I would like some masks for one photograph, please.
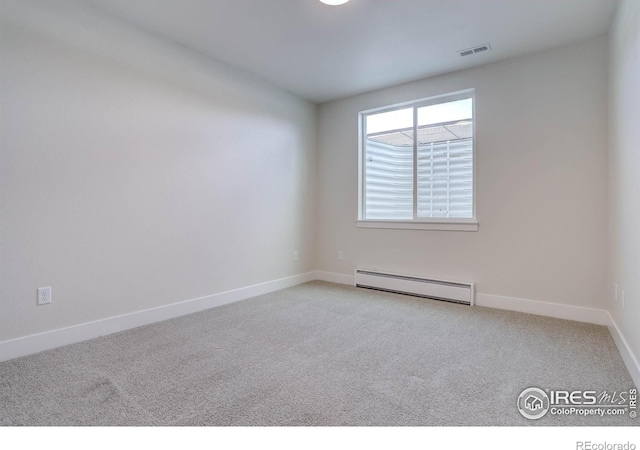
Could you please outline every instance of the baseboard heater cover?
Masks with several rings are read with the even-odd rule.
[[[475,303],[475,284],[432,279],[413,276],[381,272],[362,269],[356,269],[354,286],[359,287],[410,295],[464,304],[473,306]]]

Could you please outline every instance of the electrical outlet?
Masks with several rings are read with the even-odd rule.
[[[298,261],[299,259],[299,255],[298,251],[294,251],[293,254],[293,259],[294,261]]]
[[[44,287],[42,288],[38,288],[37,291],[37,304],[40,305],[50,304],[52,301],[52,292],[51,287]]]
[[[342,261],[343,259],[344,261],[344,256],[343,251],[338,251],[338,260]]]
[[[625,291],[623,290],[621,292],[621,296],[622,308],[624,311],[625,307]]]

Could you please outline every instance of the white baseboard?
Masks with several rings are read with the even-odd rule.
[[[475,301],[477,306],[508,310],[551,317],[590,323],[607,326],[611,326],[610,317],[607,311],[597,309],[573,306],[547,302],[494,295],[477,293]],[[354,276],[350,275],[321,271],[316,271],[316,279],[341,284],[354,285]]]
[[[0,343],[0,362],[19,357],[71,344],[177,317],[253,297],[318,279],[314,271],[306,273],[216,294],[159,307],[104,319],[6,341]]]
[[[354,286],[354,276],[324,271],[313,271],[307,273],[285,278],[159,307],[41,333],[6,341],[0,343],[0,362],[75,343],[173,318],[246,299],[315,280],[319,280]],[[640,366],[637,359],[631,351],[615,323],[607,311],[559,304],[485,294],[476,294],[476,305],[481,306],[502,309],[609,326],[613,337],[637,386],[640,385]]]
[[[330,272],[316,271],[316,279],[318,280],[330,282],[340,284],[344,284],[353,286],[355,281],[354,275],[349,275]]]
[[[553,303],[487,294],[476,293],[476,305],[480,306],[500,309],[520,312],[544,316],[588,323],[607,326],[611,325],[609,313],[604,310]]]
[[[631,348],[625,338],[612,316],[608,312],[611,325],[608,327],[625,364],[633,380],[636,387],[640,387],[640,363],[638,359],[631,349]]]

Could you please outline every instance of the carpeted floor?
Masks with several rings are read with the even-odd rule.
[[[523,418],[516,408],[517,397],[524,388],[626,390],[634,385],[606,327],[484,308],[464,306],[319,282],[314,282],[221,307],[0,364],[0,425],[421,425],[637,425],[639,421],[623,417],[546,416],[536,422]]]

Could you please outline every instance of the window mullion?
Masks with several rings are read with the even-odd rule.
[[[446,190],[447,200],[447,217],[450,217],[450,210],[451,206],[450,204],[451,190],[450,192],[451,186],[451,176],[450,167],[451,163],[450,158],[451,160],[450,151],[450,141],[448,140],[446,144],[446,152],[447,174]]]
[[[418,111],[416,106],[413,109],[413,176],[413,219],[416,220],[418,216],[418,207],[417,209],[418,201],[418,124]]]
[[[361,211],[362,219],[367,219],[367,194],[366,190],[367,170],[367,123],[366,116],[362,116],[361,121],[361,143],[360,160],[361,174],[360,187],[362,195],[361,196]]]
[[[430,207],[429,218],[434,216],[433,210],[434,211],[434,172],[434,144],[432,141],[430,144],[430,189],[429,193],[430,197]]]

